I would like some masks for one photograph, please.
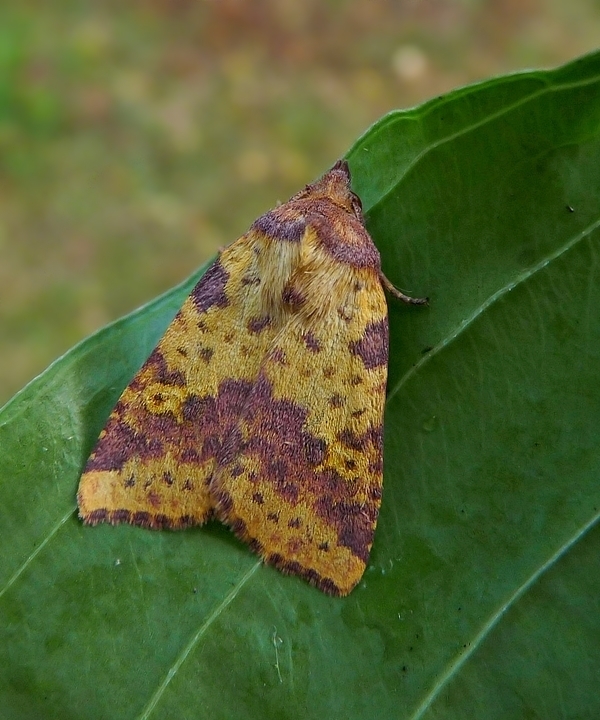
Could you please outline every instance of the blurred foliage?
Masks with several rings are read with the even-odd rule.
[[[600,9],[594,0],[574,0],[567,6],[559,0],[401,0],[306,2],[279,0],[251,3],[240,0],[159,0],[130,3],[59,1],[49,4],[9,0],[0,5],[0,403],[81,337],[182,279],[219,247],[235,239],[259,213],[288,196],[343,154],[362,131],[389,109],[409,105],[467,82],[527,66],[554,65],[593,48],[600,36]]]

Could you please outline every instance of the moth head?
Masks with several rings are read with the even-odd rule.
[[[352,214],[364,224],[362,209],[362,204],[359,197],[350,189],[351,177],[347,161],[343,159],[336,162],[334,166],[318,180],[308,185],[296,198],[315,200],[327,200],[339,207]]]

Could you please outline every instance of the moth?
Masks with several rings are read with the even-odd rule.
[[[351,191],[349,166],[342,159],[320,179],[255,221],[246,234],[222,251],[192,291],[153,352],[118,400],[83,471],[78,492],[79,515],[86,524],[127,523],[151,529],[180,529],[218,518],[267,562],[283,572],[302,577],[328,594],[347,595],[361,579],[369,558],[381,502],[383,471],[383,422],[388,360],[388,315],[384,288],[406,303],[424,304],[427,299],[411,298],[396,290],[382,273],[379,254],[366,229],[359,197]]]

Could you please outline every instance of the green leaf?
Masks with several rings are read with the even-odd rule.
[[[410,111],[391,113],[367,131],[347,155],[387,276],[405,291],[432,298],[429,309],[415,309],[390,301],[391,347],[385,446],[385,484],[383,504],[371,561],[360,586],[346,599],[329,598],[303,582],[261,565],[251,552],[218,524],[182,532],[153,532],[131,527],[84,528],[76,518],[75,495],[80,470],[119,392],[147,356],[199,275],[75,347],[0,410],[0,704],[3,718],[450,718],[597,717],[600,713],[599,511],[600,507],[600,53],[553,71],[513,75],[461,89]]]

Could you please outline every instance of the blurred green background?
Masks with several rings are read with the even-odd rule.
[[[4,0],[0,6],[0,405],[45,366],[81,338],[183,279],[219,248],[239,236],[257,215],[287,197],[334,162],[372,122],[390,109],[409,106],[463,84],[518,69],[557,65],[598,46],[600,37],[600,2],[596,0],[345,0],[264,0],[260,3],[240,0],[57,1],[50,3]]]

